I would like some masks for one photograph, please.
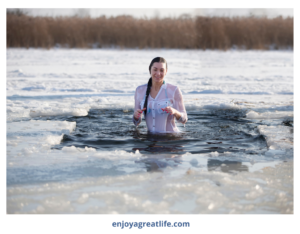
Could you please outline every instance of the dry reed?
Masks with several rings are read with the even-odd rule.
[[[293,18],[285,18],[280,17],[271,19],[266,18],[240,17],[233,18],[223,17],[204,17],[190,18],[192,17],[138,19],[128,16],[88,18],[70,17],[33,17],[25,15],[7,14],[7,47],[35,47],[50,48],[57,45],[74,48],[104,47],[149,48],[180,48],[221,49],[226,50],[234,46],[247,49],[269,49],[271,45],[274,48],[293,48]]]

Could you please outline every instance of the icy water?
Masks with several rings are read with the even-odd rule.
[[[7,51],[7,213],[180,213],[293,213],[293,53],[288,51],[276,52],[235,52],[168,50],[163,51],[113,50],[12,50]],[[158,53],[163,53],[173,70],[168,74],[170,82],[179,86],[183,93],[189,119],[185,125],[177,124],[182,133],[176,134],[148,134],[144,120],[136,129],[132,122],[134,88],[145,82],[139,77],[149,77],[141,66]],[[127,64],[127,57],[139,62]],[[40,60],[47,54],[47,60]],[[179,54],[183,60],[176,60]]]
[[[70,134],[65,134],[60,144],[52,148],[59,149],[66,147],[74,146],[78,148],[92,147],[100,151],[113,151],[117,148],[129,152],[135,152],[137,149],[141,153],[150,157],[152,155],[167,154],[179,156],[188,153],[194,154],[234,152],[235,153],[241,153],[240,161],[257,160],[275,160],[271,157],[261,157],[268,149],[266,140],[258,131],[257,126],[266,124],[261,121],[259,123],[237,116],[243,114],[238,112],[232,118],[228,118],[209,113],[189,112],[189,123],[184,126],[180,126],[181,133],[171,134],[156,134],[148,132],[144,121],[137,129],[131,124],[133,112],[119,109],[112,110],[104,109],[102,110],[90,110],[87,116],[66,118],[60,119],[72,122],[76,122],[76,130]],[[279,124],[284,126],[294,123],[290,120],[289,122],[282,122],[278,121],[269,122],[269,125],[277,126]],[[58,118],[51,118],[55,120]]]
[[[215,170],[219,170],[229,173],[234,173],[238,171],[249,171],[247,163],[260,162],[277,162],[292,159],[292,153],[273,155],[264,154],[268,151],[268,146],[265,138],[258,130],[258,126],[267,124],[261,121],[257,122],[248,120],[243,117],[243,113],[237,111],[229,118],[221,114],[204,113],[200,114],[199,111],[189,112],[189,123],[180,127],[182,133],[170,134],[157,134],[149,133],[144,122],[137,128],[131,124],[133,111],[116,109],[112,110],[104,109],[101,110],[90,110],[87,116],[71,117],[54,117],[34,118],[34,120],[43,121],[61,121],[76,122],[76,129],[72,133],[64,134],[62,139],[59,144],[52,146],[52,149],[60,150],[66,147],[76,147],[78,151],[84,152],[86,147],[95,149],[104,152],[110,151],[114,152],[117,149],[131,153],[139,152],[142,156],[134,162],[140,164],[137,168],[144,168],[148,171],[162,170],[167,167],[181,167],[187,169],[192,166],[200,168],[205,168],[210,171]],[[93,169],[88,164],[86,169],[82,170],[82,165],[72,172],[67,173],[63,170],[59,171],[54,166],[51,170],[45,169],[43,176],[39,176],[40,171],[35,171],[20,169],[12,171],[13,177],[8,174],[8,185],[47,181],[60,181],[89,176],[101,176],[112,175],[112,171],[103,171],[101,167],[102,162],[96,162]],[[207,159],[198,161],[196,157],[188,167],[180,165],[184,162],[182,155],[188,154],[209,155]],[[291,120],[283,122],[273,120],[268,122],[268,126],[281,126],[294,125]],[[122,172],[118,171],[117,174],[127,174],[136,167],[131,164],[127,165],[125,162],[122,166]],[[30,174],[30,177],[26,176],[22,177],[21,175]]]

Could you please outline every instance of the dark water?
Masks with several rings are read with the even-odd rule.
[[[262,154],[267,150],[267,145],[264,137],[258,133],[257,128],[258,124],[245,119],[240,116],[227,116],[210,113],[200,112],[191,112],[187,114],[189,119],[185,127],[180,123],[176,124],[182,132],[174,134],[152,134],[148,132],[144,121],[136,128],[132,122],[132,111],[125,112],[121,109],[117,110],[90,110],[88,116],[76,117],[67,117],[53,118],[56,120],[76,121],[76,130],[70,134],[65,134],[61,144],[54,147],[56,149],[60,149],[66,146],[86,147],[92,147],[98,150],[111,150],[120,149],[129,152],[134,152],[138,150],[143,154],[184,154],[188,152],[194,154],[198,154],[214,152],[224,153],[225,152],[240,152],[251,155]]]

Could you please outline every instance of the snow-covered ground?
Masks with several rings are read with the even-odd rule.
[[[290,160],[293,153],[293,76],[293,51],[237,51],[166,50],[68,49],[7,49],[7,178],[7,213],[293,213],[293,160],[282,162],[277,159],[277,155],[287,155]],[[222,167],[229,167],[225,163],[219,170],[209,171],[200,165],[206,165],[209,157],[220,157],[220,153],[202,154],[183,154],[180,168],[167,167],[162,174],[149,173],[134,161],[144,159],[140,152],[130,153],[117,148],[113,151],[98,151],[92,147],[78,148],[74,146],[64,147],[60,150],[50,148],[60,143],[64,134],[70,133],[76,129],[76,122],[44,120],[31,120],[36,117],[57,116],[86,116],[91,109],[121,109],[125,111],[133,109],[135,88],[147,82],[149,78],[148,66],[151,60],[159,55],[168,60],[168,72],[165,81],[179,86],[182,91],[187,111],[202,111],[230,115],[231,111],[243,113],[243,117],[254,122],[264,121],[258,128],[259,133],[265,137],[268,147],[266,155],[274,158],[273,162],[263,163],[242,163],[250,169],[236,174],[225,173]],[[76,174],[78,170],[91,170],[98,161],[102,163],[95,168],[107,172],[96,177],[81,177]],[[64,179],[64,176],[58,176],[58,182],[49,180],[49,173],[54,173],[58,170],[75,175],[73,180]],[[290,126],[269,124],[275,122],[289,121]],[[36,174],[40,179],[38,183],[35,179]]]
[[[133,108],[133,96],[136,87],[147,82],[149,78],[148,66],[153,57],[160,56],[165,57],[168,62],[168,73],[165,81],[180,87],[184,95],[187,109],[200,108],[250,108],[255,111],[284,111],[284,115],[290,115],[293,111],[293,51],[231,51],[227,52],[211,51],[185,50],[67,50],[60,49],[46,50],[7,49],[7,117],[9,121],[19,117],[27,117],[61,115],[73,115],[77,116],[86,115],[89,109],[105,107],[114,108]],[[273,112],[268,117],[272,117]]]

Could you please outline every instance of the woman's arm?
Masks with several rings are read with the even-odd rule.
[[[188,120],[186,110],[184,105],[183,100],[182,94],[179,88],[178,87],[175,91],[174,96],[174,108],[170,107],[165,108],[164,110],[168,113],[175,116],[175,117],[177,121],[183,123],[184,125],[187,121]]]
[[[144,110],[145,112],[146,108],[142,108],[144,109],[137,109],[134,113],[133,117],[135,121],[138,121],[141,116]]]
[[[134,122],[135,126],[137,126],[141,123],[142,117],[142,110],[140,109],[138,97],[138,91],[136,88],[135,95],[135,105],[133,117],[132,120],[133,118],[133,124]]]
[[[174,115],[177,121],[178,120],[181,118],[182,114],[178,111],[175,109],[171,107],[165,107],[167,108],[162,108],[162,110],[171,115]]]

